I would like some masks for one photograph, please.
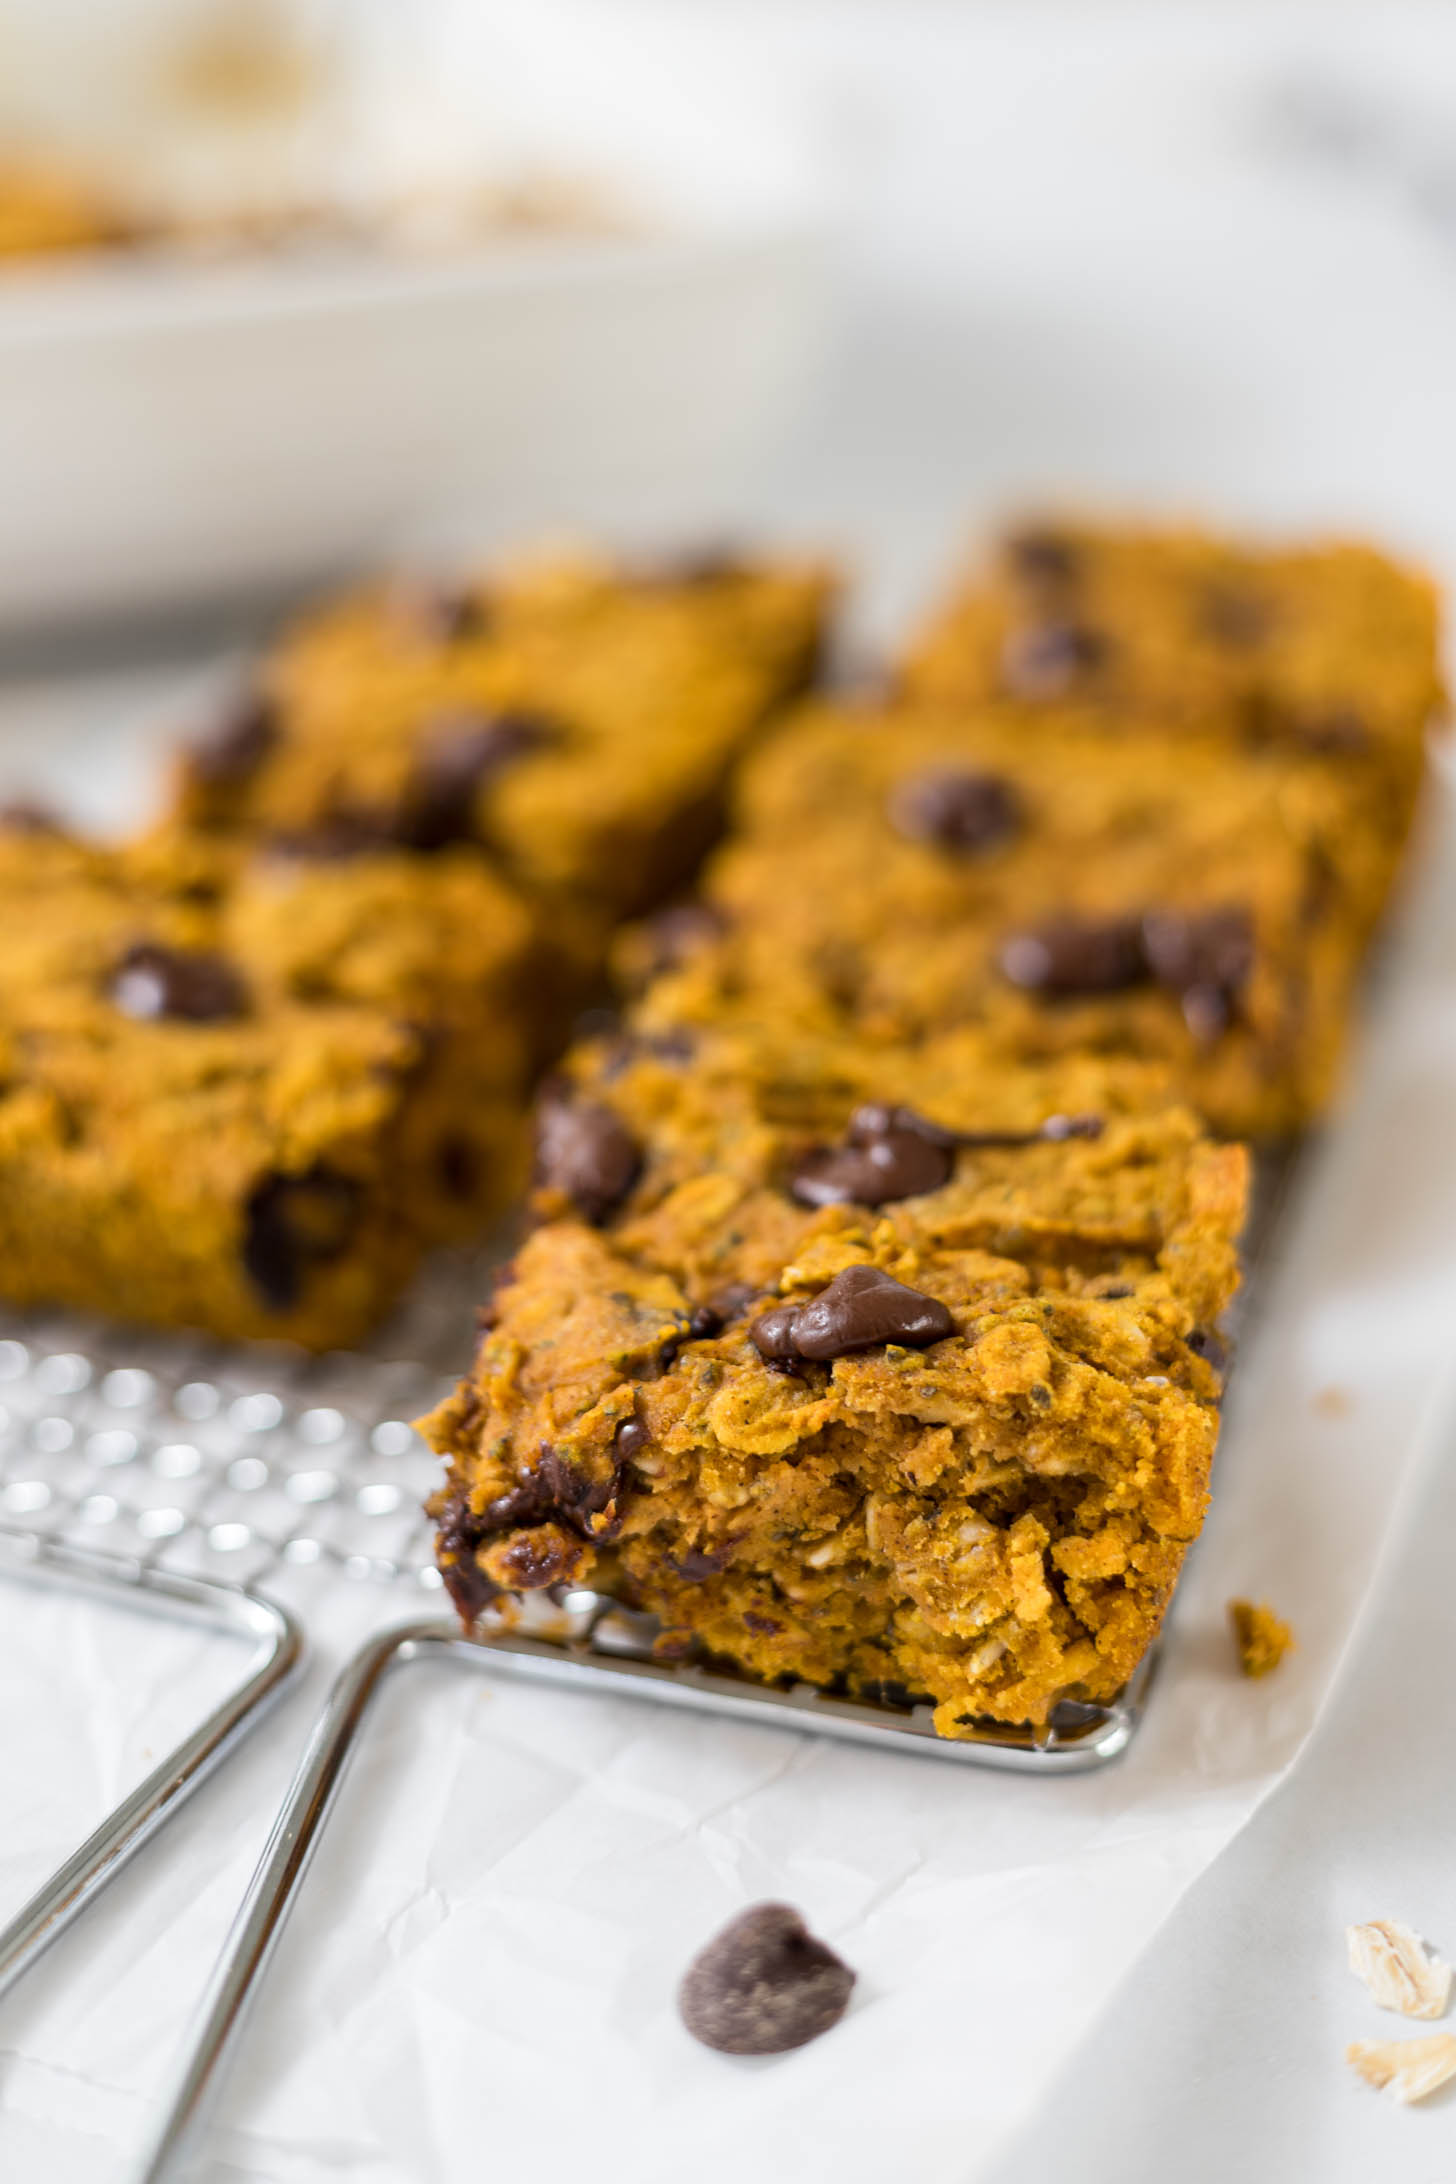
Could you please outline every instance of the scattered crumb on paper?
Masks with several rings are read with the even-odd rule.
[[[1456,2035],[1442,2033],[1412,2039],[1392,2041],[1355,2041],[1346,2050],[1347,2061],[1369,2085],[1388,2091],[1395,2100],[1406,2105],[1427,2097],[1456,2074]]]
[[[1398,1921],[1378,1920],[1347,1927],[1348,1963],[1380,2007],[1414,2018],[1434,2019],[1444,2015],[1449,1999],[1453,1970],[1440,1957],[1428,1952],[1419,1935]]]
[[[1273,1671],[1295,1643],[1292,1627],[1275,1614],[1267,1604],[1235,1599],[1229,1602],[1228,1611],[1242,1671],[1248,1677],[1261,1677]]]

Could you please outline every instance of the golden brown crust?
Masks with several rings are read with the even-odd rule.
[[[586,1582],[658,1614],[670,1649],[691,1640],[761,1676],[931,1696],[942,1732],[959,1735],[972,1715],[1041,1722],[1061,1697],[1111,1698],[1150,1644],[1204,1507],[1217,1424],[1217,1375],[1189,1341],[1230,1292],[1246,1180],[1240,1151],[1209,1146],[1186,1113],[1159,1105],[1155,1073],[1078,1068],[981,1077],[965,1041],[918,1062],[728,1032],[702,1040],[693,1058],[602,1046],[574,1056],[564,1098],[632,1135],[637,1176],[599,1229],[565,1216],[549,1178],[537,1202],[549,1212],[504,1277],[471,1375],[424,1427],[450,1467],[439,1513],[441,1567],[467,1619],[499,1592]],[[885,1205],[799,1203],[794,1180],[814,1139],[838,1132],[869,1091],[918,1106],[947,1131],[1028,1135],[1073,1101],[1102,1098],[1102,1130],[1067,1142],[956,1146],[943,1184]],[[950,1313],[950,1336],[875,1341],[831,1355],[765,1356],[764,1318],[836,1293],[847,1271],[870,1266]]]

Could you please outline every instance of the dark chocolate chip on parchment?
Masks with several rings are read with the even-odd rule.
[[[240,974],[227,958],[213,952],[176,949],[159,943],[143,942],[128,949],[111,975],[107,991],[120,1012],[138,1021],[181,1020],[196,1022],[222,1021],[243,1015],[248,1005],[247,989]]]
[[[727,2054],[764,2055],[790,2051],[820,2036],[840,2020],[848,2006],[856,1975],[831,1949],[811,1935],[799,1913],[784,1904],[766,1903],[746,1909],[702,1949],[689,1966],[679,1989],[679,2011],[687,2031],[702,2044]]]

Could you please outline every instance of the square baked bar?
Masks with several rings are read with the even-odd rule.
[[[676,912],[623,945],[627,974],[654,981],[642,1009],[649,1023],[702,1022],[745,1007],[886,1041],[922,1039],[959,1024],[978,1027],[1012,1063],[1088,1051],[1163,1061],[1184,1097],[1229,1136],[1281,1137],[1311,1120],[1329,1097],[1378,882],[1379,850],[1347,825],[1343,792],[1298,760],[1250,762],[1215,743],[1109,738],[1081,712],[1062,707],[1031,737],[1016,709],[809,706],[748,762],[738,786],[738,830],[706,869],[702,907]]]
[[[0,893],[6,935],[0,993],[0,1294],[15,1303],[61,1305],[232,1336],[277,1337],[319,1348],[355,1341],[389,1306],[428,1243],[477,1231],[520,1184],[527,1056],[521,990],[532,974],[532,920],[478,859],[454,852],[431,863],[383,854],[333,864],[207,849],[184,837],[112,852],[13,824],[0,829]]]
[[[472,1372],[422,1428],[449,1468],[436,1508],[440,1569],[468,1628],[513,1594],[586,1584],[658,1617],[666,1656],[698,1650],[767,1680],[794,1679],[872,1697],[931,1698],[942,1734],[962,1736],[977,1717],[1042,1723],[1061,1699],[1110,1700],[1151,1644],[1205,1507],[1219,1414],[1209,1324],[1231,1295],[1247,1180],[1243,1151],[1209,1143],[1187,1112],[1158,1103],[1153,1077],[1089,1064],[1017,1075],[962,1039],[923,1060],[708,1033],[690,1059],[639,1039],[580,1055],[548,1095],[540,1122],[538,1208],[549,1213],[500,1280]]]
[[[1383,835],[1390,872],[1408,823],[1420,777],[1425,731],[1443,701],[1438,597],[1429,579],[1361,543],[1333,542],[1282,548],[1242,544],[1195,530],[1045,519],[1013,528],[990,559],[972,570],[912,642],[903,667],[906,690],[934,700],[1016,702],[1031,715],[1072,702],[1096,710],[1113,733],[1208,731],[1251,752],[1275,748],[1310,758],[1350,789],[1352,821]]]
[[[578,944],[589,953],[607,923],[659,900],[688,876],[716,830],[728,769],[769,713],[813,677],[833,587],[821,565],[739,561],[723,556],[634,571],[583,556],[505,569],[461,585],[385,584],[325,607],[287,634],[263,665],[257,687],[185,761],[178,800],[185,819],[282,839],[379,842],[428,852],[453,843],[480,844],[521,890],[578,916]]]

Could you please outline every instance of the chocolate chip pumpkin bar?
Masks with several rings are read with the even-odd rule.
[[[1085,1052],[1163,1061],[1183,1096],[1228,1135],[1277,1137],[1306,1123],[1328,1099],[1365,937],[1375,849],[1346,826],[1343,793],[1297,761],[1254,764],[1214,744],[1112,739],[1065,707],[1029,737],[1015,708],[810,706],[748,761],[739,783],[737,833],[707,867],[701,904],[639,934],[623,949],[626,969],[653,982],[640,1011],[647,1028],[715,1021],[726,1010],[772,1012],[825,1030],[914,1042],[956,1025],[974,1026],[1014,1062]]]
[[[476,1230],[519,1185],[526,1057],[519,987],[531,971],[531,920],[477,859],[452,853],[420,871],[417,860],[382,854],[335,865],[212,850],[183,836],[111,852],[15,824],[0,828],[0,892],[6,936],[0,994],[0,1293],[17,1304],[57,1304],[237,1336],[275,1336],[318,1348],[353,1341],[382,1315],[429,1242]]]
[[[1404,835],[1421,772],[1424,734],[1442,699],[1437,594],[1428,579],[1365,545],[1339,542],[1280,548],[1243,544],[1193,530],[1043,519],[1011,530],[989,562],[973,570],[912,642],[904,666],[905,687],[935,700],[1012,702],[1026,709],[1029,726],[1044,709],[1083,703],[1117,734],[1207,731],[1249,753],[1274,748],[1308,757],[1349,788],[1352,824],[1377,831],[1386,843],[1388,875]]]
[[[526,894],[581,911],[581,948],[598,948],[604,923],[655,901],[685,879],[713,835],[729,765],[775,705],[813,675],[832,586],[819,565],[742,562],[723,555],[633,571],[587,557],[503,570],[454,586],[395,583],[376,587],[323,608],[285,637],[262,667],[258,685],[187,758],[179,802],[187,820],[295,840],[384,842],[426,852],[454,843],[480,844]]]
[[[908,1059],[734,1041],[685,1060],[642,1045],[575,1056],[543,1119],[538,1207],[564,1209],[534,1230],[499,1284],[472,1372],[423,1427],[449,1467],[437,1508],[440,1569],[467,1627],[513,1593],[588,1584],[658,1617],[668,1656],[696,1648],[765,1679],[796,1678],[869,1696],[930,1697],[941,1733],[960,1736],[976,1717],[1042,1722],[1059,1700],[1113,1697],[1149,1646],[1203,1513],[1217,1428],[1217,1378],[1197,1338],[1230,1294],[1246,1184],[1243,1153],[1207,1143],[1187,1114],[1151,1103],[1152,1081],[1080,1064],[1067,1074],[989,1070],[968,1043],[915,1071]],[[880,1101],[862,1098],[878,1066]]]

